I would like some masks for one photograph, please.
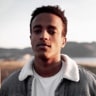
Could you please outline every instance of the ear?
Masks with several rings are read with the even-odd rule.
[[[32,39],[31,41],[32,37],[32,35],[29,36],[30,40],[30,43],[32,43]]]
[[[31,41],[31,34],[29,37]]]
[[[30,43],[32,47],[32,35],[30,35],[29,37],[30,39]]]
[[[66,37],[62,37],[62,48],[64,48],[67,42],[67,38]]]

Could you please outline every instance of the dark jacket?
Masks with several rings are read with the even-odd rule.
[[[79,82],[76,82],[66,79],[63,78],[61,82],[57,88],[55,92],[55,96],[96,96],[96,75],[88,71],[83,68],[79,67],[80,78]],[[4,81],[2,84],[2,86],[0,92],[0,96],[31,96],[31,92],[32,80],[35,78],[31,76],[30,76],[25,79],[24,81],[20,81],[18,80],[18,76],[20,71],[19,71],[17,72],[16,72],[11,75],[5,80]]]

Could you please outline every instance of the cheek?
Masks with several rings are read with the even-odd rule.
[[[58,39],[57,43],[56,41],[58,49],[61,49],[63,45],[63,42],[61,38],[59,39]]]
[[[36,41],[35,38],[32,38],[31,41],[31,45],[34,47]]]
[[[34,44],[35,39],[34,36],[30,36],[31,45],[33,46]]]
[[[36,46],[38,42],[38,37],[34,35],[31,37],[31,45],[33,49],[36,49]]]
[[[55,48],[56,49],[61,48],[61,40],[56,38],[56,40],[55,38],[53,43]]]

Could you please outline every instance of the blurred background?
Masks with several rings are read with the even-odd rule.
[[[0,78],[1,82],[11,73],[16,70],[22,68],[23,65],[27,63],[27,62],[33,55],[33,54],[30,43],[30,37],[29,39],[30,34],[29,30],[29,26],[31,15],[34,9],[43,5],[59,5],[62,10],[65,10],[65,14],[68,19],[68,31],[67,38],[68,42],[65,48],[63,50],[62,48],[62,53],[68,54],[71,57],[75,60],[76,60],[77,64],[79,64],[85,67],[89,70],[95,73],[96,73],[96,26],[95,28],[96,22],[96,0],[45,0],[47,1],[43,0],[0,0]]]

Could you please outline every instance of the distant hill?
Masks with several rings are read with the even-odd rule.
[[[65,48],[62,49],[62,53],[65,53],[69,55],[69,56],[76,57],[96,57],[96,42],[88,43],[82,43],[72,42],[68,42],[65,47]]]
[[[13,49],[0,48],[0,59],[17,59],[22,58],[22,56],[26,55],[24,54],[28,54],[32,55],[33,53],[31,48],[29,47],[30,48],[19,49],[11,48]]]
[[[68,42],[65,47],[65,48],[62,49],[62,53],[68,54],[69,56],[74,57],[96,57],[96,42],[88,43],[82,43],[72,42]],[[32,50],[29,46],[28,48],[21,49],[11,48],[13,49],[0,48],[0,59],[18,59],[25,55],[26,54],[34,55],[33,54]]]

